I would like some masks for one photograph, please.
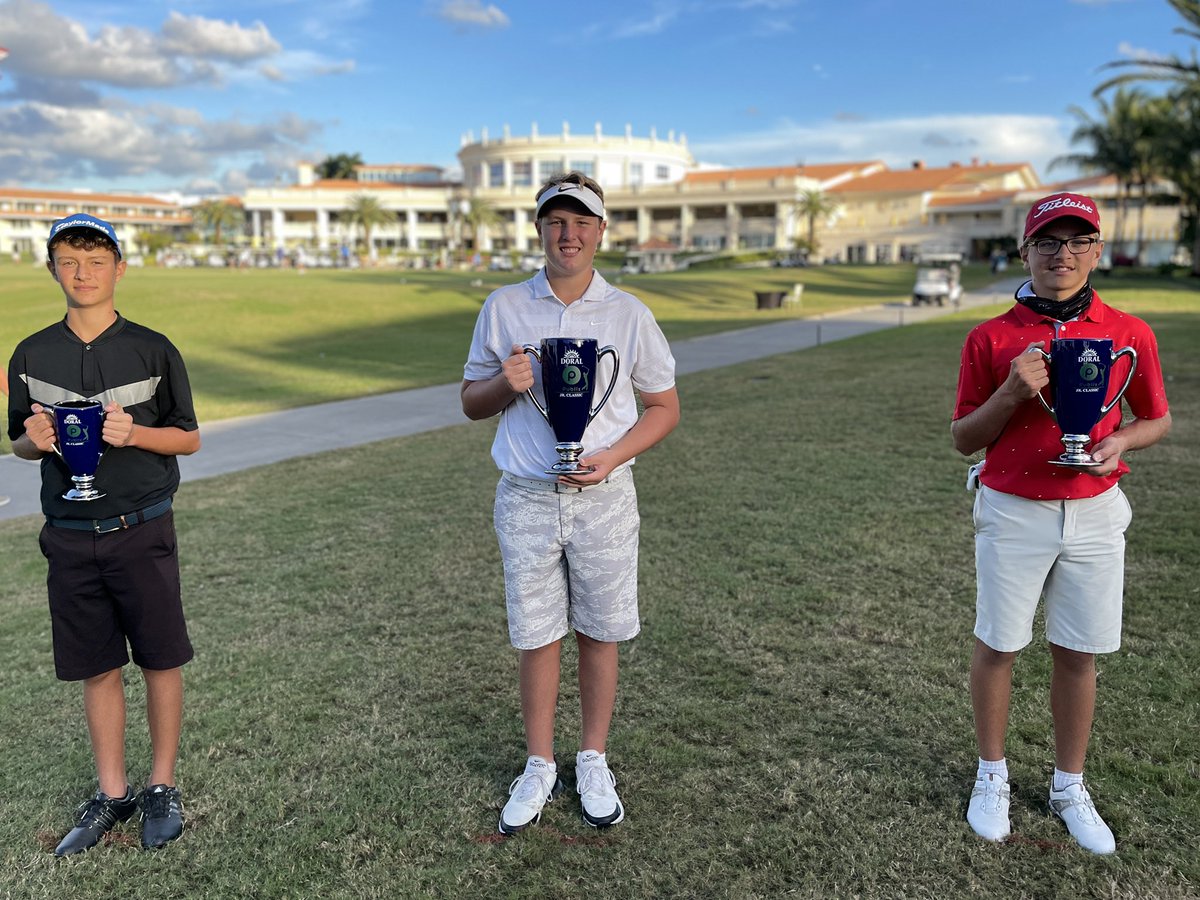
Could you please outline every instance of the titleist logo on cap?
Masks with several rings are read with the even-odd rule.
[[[1052,210],[1065,207],[1078,209],[1089,214],[1094,214],[1095,211],[1093,207],[1069,197],[1061,197],[1039,204],[1030,219],[1037,219],[1043,214]]]

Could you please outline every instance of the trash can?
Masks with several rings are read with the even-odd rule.
[[[757,309],[774,309],[781,308],[783,300],[787,292],[783,291],[759,291],[755,293]]]

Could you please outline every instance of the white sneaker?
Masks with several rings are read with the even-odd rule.
[[[577,790],[581,798],[582,813],[585,822],[594,827],[615,825],[624,819],[624,809],[615,790],[616,778],[606,764],[605,755],[594,750],[585,750],[577,754],[576,769]]]
[[[1096,810],[1088,792],[1080,782],[1068,786],[1062,791],[1049,790],[1049,805],[1052,811],[1063,820],[1072,836],[1082,847],[1096,854],[1110,854],[1116,852],[1115,839],[1111,831]]]
[[[529,756],[524,773],[514,780],[509,789],[510,797],[503,809],[499,821],[499,832],[508,835],[513,835],[539,820],[543,806],[550,802],[564,790],[564,786],[557,773],[556,766],[539,756]]]
[[[967,812],[967,820],[976,834],[985,839],[998,842],[1006,839],[1012,830],[1009,818],[1010,794],[1010,787],[1008,782],[995,774],[989,774],[975,781]]]

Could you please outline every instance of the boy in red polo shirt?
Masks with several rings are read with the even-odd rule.
[[[1124,540],[1131,509],[1116,482],[1129,470],[1123,454],[1155,444],[1171,425],[1155,337],[1145,322],[1106,305],[1089,284],[1104,249],[1096,203],[1086,196],[1060,192],[1037,201],[1027,215],[1020,255],[1031,279],[1018,289],[1013,309],[972,329],[963,347],[952,433],[956,449],[968,455],[986,448],[985,460],[971,469],[967,487],[978,488],[975,498],[977,613],[971,675],[971,694],[980,764],[966,817],[979,836],[999,842],[1010,834],[1008,771],[1004,753],[1013,666],[1017,653],[1032,640],[1032,625],[1038,601],[1044,598],[1047,636],[1053,661],[1050,695],[1055,741],[1055,767],[1048,803],[1080,845],[1095,853],[1113,853],[1116,843],[1083,784],[1083,766],[1093,718],[1096,690],[1095,654],[1114,652],[1120,643]],[[1090,453],[1100,465],[1076,468],[1050,464],[1063,452],[1060,429],[1036,398],[1051,380],[1042,354],[1054,338],[1108,338],[1115,348],[1131,345],[1137,353],[1137,369],[1124,398],[1134,418],[1123,425],[1119,403],[1091,430]],[[1109,384],[1109,399],[1121,387],[1124,369]]]

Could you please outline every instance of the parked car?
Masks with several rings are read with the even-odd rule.
[[[947,301],[955,305],[961,300],[962,288],[949,269],[943,268],[919,268],[912,294],[912,306],[918,306],[922,304],[944,306]]]

